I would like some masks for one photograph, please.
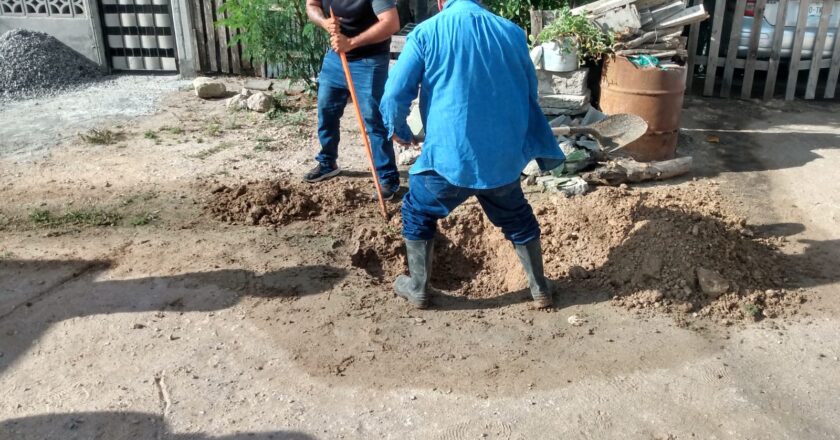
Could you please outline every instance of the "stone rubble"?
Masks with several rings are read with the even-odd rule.
[[[34,98],[74,89],[102,79],[106,74],[100,66],[48,34],[22,29],[12,29],[0,35],[0,101]]]

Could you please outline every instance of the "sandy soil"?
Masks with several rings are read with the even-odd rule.
[[[74,139],[48,148],[46,155],[21,160],[21,146],[0,157],[0,383],[0,439],[85,438],[137,439],[528,438],[765,438],[826,439],[840,436],[838,311],[840,193],[830,171],[839,163],[840,127],[833,116],[837,104],[768,106],[691,99],[686,108],[682,153],[693,154],[700,167],[694,177],[662,185],[600,190],[581,198],[561,199],[535,192],[528,193],[545,229],[547,271],[558,287],[558,308],[550,312],[530,311],[519,270],[500,233],[469,203],[442,225],[434,310],[412,311],[388,291],[391,277],[405,268],[398,237],[399,217],[383,223],[369,197],[371,189],[352,119],[346,118],[341,165],[350,172],[329,184],[309,188],[297,181],[314,154],[313,113],[304,106],[277,119],[225,111],[222,101],[200,101],[185,91],[167,94],[155,115],[127,120],[102,119],[97,126],[124,133],[113,145],[90,145]],[[693,272],[699,264],[723,274],[733,285],[730,293],[714,299],[701,294]],[[68,123],[66,130],[88,130]]]

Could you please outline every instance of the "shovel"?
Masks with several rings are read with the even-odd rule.
[[[587,126],[575,127],[567,126],[555,127],[551,129],[555,136],[561,135],[566,136],[584,134],[591,136],[600,144],[601,148],[609,152],[613,152],[626,146],[639,138],[646,133],[648,126],[644,119],[639,116],[630,114],[616,114],[609,116],[603,120]]]

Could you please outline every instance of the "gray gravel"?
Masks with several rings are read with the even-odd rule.
[[[0,101],[4,101],[48,95],[57,92],[69,90],[102,78],[105,72],[96,64],[48,34],[20,29],[14,29],[0,35]]]
[[[0,157],[37,158],[49,152],[50,148],[70,138],[77,139],[77,134],[92,128],[101,128],[109,124],[157,112],[160,97],[191,85],[190,81],[180,79],[176,76],[126,76],[107,77],[102,81],[72,91],[34,99],[21,100],[0,105],[0,120],[13,122],[0,124]]]

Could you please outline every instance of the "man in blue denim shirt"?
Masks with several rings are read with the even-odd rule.
[[[379,106],[388,72],[390,47],[390,37],[399,30],[399,20],[394,0],[324,0],[307,0],[307,13],[310,20],[331,34],[331,47],[324,58],[318,81],[318,131],[321,149],[316,159],[319,164],[304,176],[305,181],[312,183],[333,177],[341,173],[337,164],[340,135],[339,124],[349,97],[349,92],[338,52],[345,52],[370,141],[375,167],[380,179],[384,199],[392,199],[399,188],[399,178],[392,141],[382,123]],[[328,18],[324,16],[331,11],[335,14]]]
[[[543,272],[539,225],[520,187],[519,176],[527,163],[535,158],[545,170],[559,165],[564,157],[538,104],[536,73],[529,56],[525,32],[514,24],[487,11],[475,0],[449,0],[442,12],[418,26],[409,36],[397,63],[391,71],[381,103],[381,111],[389,136],[402,143],[413,141],[405,119],[420,87],[420,108],[426,136],[421,155],[410,171],[410,189],[402,205],[403,233],[406,240],[410,276],[400,276],[395,283],[395,292],[419,308],[427,307],[434,237],[438,221],[471,196],[476,196],[488,217],[513,244],[527,275],[532,296],[539,308],[552,306],[552,296]]]

